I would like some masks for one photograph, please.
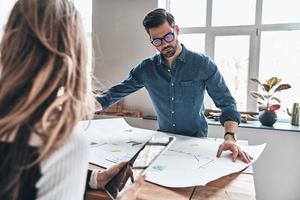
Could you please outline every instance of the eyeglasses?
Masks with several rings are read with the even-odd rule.
[[[167,42],[171,42],[173,41],[175,37],[174,36],[174,31],[167,33],[166,35],[161,38],[155,38],[152,40],[151,41],[152,44],[156,47],[158,47],[162,45],[163,41],[163,40]]]

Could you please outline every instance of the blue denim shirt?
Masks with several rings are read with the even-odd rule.
[[[222,125],[228,120],[233,121],[240,122],[240,115],[236,109],[236,103],[229,91],[222,76],[217,68],[216,64],[208,57],[202,54],[191,52],[182,45],[182,51],[173,64],[172,69],[169,69],[162,55],[158,54],[153,57],[144,60],[129,72],[129,76],[119,84],[106,91],[96,98],[104,109],[110,106],[118,101],[122,98],[144,87],[146,88],[151,98],[157,117],[160,131],[190,136],[194,136],[203,137],[207,136],[207,131],[208,127],[204,113],[204,95],[206,90],[213,100],[216,106],[221,109],[222,113],[220,117],[220,121]]]

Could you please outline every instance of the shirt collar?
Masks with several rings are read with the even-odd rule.
[[[187,59],[187,52],[188,54],[187,50],[183,44],[181,44],[182,48],[182,51],[181,52],[176,59],[177,60],[179,60],[185,63]],[[161,65],[162,63],[165,64],[165,62],[163,58],[163,56],[160,52],[158,55],[157,53],[157,65]]]
[[[187,52],[188,54],[187,50],[183,44],[181,44],[182,48],[182,50],[178,57],[176,58],[178,59],[185,63],[187,59]]]

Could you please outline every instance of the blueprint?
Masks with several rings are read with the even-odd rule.
[[[144,145],[148,140],[150,140],[154,133],[154,131],[150,131],[142,129],[134,128],[128,125],[126,121],[122,118],[118,118],[114,119],[105,119],[86,121],[81,121],[76,127],[76,132],[79,132],[85,135],[85,136],[89,141],[90,145],[89,151],[90,153],[89,158],[89,162],[93,164],[98,165],[102,167],[107,168],[112,166],[123,161],[127,161],[131,159]]]
[[[224,151],[219,159],[216,155],[219,145],[223,142],[222,138],[218,139],[210,138],[199,138],[170,134],[132,127],[122,118],[104,119],[88,121],[82,121],[77,125],[76,130],[86,136],[90,143],[90,163],[92,163],[106,168],[122,161],[129,161],[151,138],[151,142],[160,142],[164,138],[172,137],[175,140],[156,158],[145,171],[147,181],[163,186],[176,188],[181,187],[187,187],[199,185],[205,185],[209,182],[232,173],[238,172],[253,164],[259,157],[265,148],[265,144],[254,146],[248,146],[246,141],[238,141],[238,145],[251,156],[255,159],[248,165],[240,160],[232,162],[230,151]]]
[[[239,160],[232,162],[231,153],[227,151],[223,152],[221,157],[217,159],[216,154],[219,146],[223,140],[217,140],[196,138],[181,136],[176,136],[176,140],[173,144],[167,151],[154,161],[150,167],[145,172],[148,181],[164,186],[176,188],[179,187],[186,187],[200,185],[205,185],[211,181],[232,173],[239,172],[255,162],[265,148],[265,144],[256,146],[239,145],[242,149],[251,155],[254,159],[249,165]]]

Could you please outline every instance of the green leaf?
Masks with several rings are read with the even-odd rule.
[[[251,78],[250,80],[260,85],[263,90],[264,88],[260,81],[254,78]]]
[[[264,88],[265,91],[268,92],[269,92],[271,88],[270,85],[266,84],[262,84]]]
[[[272,97],[271,100],[274,100],[278,102],[279,103],[281,103],[280,99],[276,97]]]
[[[276,85],[280,83],[282,80],[283,79],[278,78],[277,81]]]
[[[259,84],[260,85],[262,85],[259,80],[255,79],[256,78],[251,78],[250,80]]]
[[[269,90],[277,84],[278,84],[278,80],[280,80],[276,77],[274,77],[270,78],[267,82],[268,86],[269,84],[270,89]]]
[[[280,85],[275,89],[274,93],[279,91],[284,90],[291,88],[292,87],[288,84],[282,84]]]
[[[268,99],[272,97],[272,95],[262,95],[267,99]]]
[[[251,90],[250,95],[256,99],[260,99],[264,101],[266,99],[263,97],[264,96],[259,93],[254,91],[252,91]]]

